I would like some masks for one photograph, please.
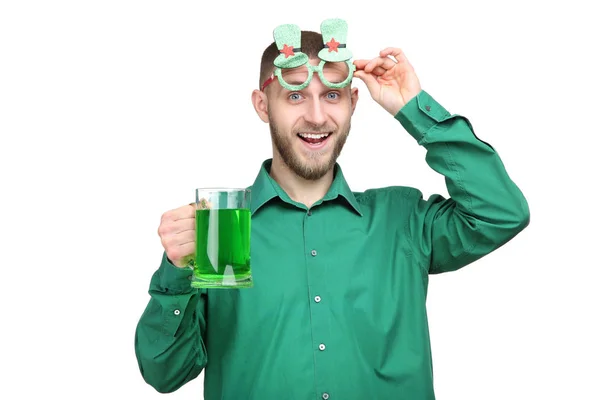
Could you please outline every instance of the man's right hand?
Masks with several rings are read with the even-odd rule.
[[[195,205],[186,205],[181,207],[167,212],[162,215],[160,224],[158,229],[158,233],[163,247],[169,260],[176,266],[180,268],[186,267],[188,256],[195,252]]]

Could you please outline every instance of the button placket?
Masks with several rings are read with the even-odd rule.
[[[332,365],[331,356],[327,354],[325,343],[328,343],[330,331],[328,312],[328,307],[324,307],[322,295],[326,296],[327,271],[328,257],[325,253],[320,253],[319,244],[327,241],[327,233],[323,223],[317,215],[308,210],[304,218],[304,241],[306,261],[309,306],[312,336],[314,340],[312,345],[315,353],[314,364],[316,383],[316,387],[322,398],[329,399],[329,394],[325,391],[330,388],[329,376]]]

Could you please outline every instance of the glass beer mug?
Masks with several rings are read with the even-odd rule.
[[[251,216],[250,207],[251,190],[239,188],[200,188],[196,190],[195,213],[195,225],[196,233],[195,253],[191,256],[188,264],[193,270],[191,285],[195,288],[246,288],[253,287],[250,253]]]

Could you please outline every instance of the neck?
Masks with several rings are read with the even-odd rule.
[[[331,185],[333,180],[333,168],[322,177],[317,180],[307,180],[297,175],[278,157],[274,157],[272,163],[270,171],[270,176],[278,183],[291,199],[305,205],[309,208],[316,202],[324,197]]]

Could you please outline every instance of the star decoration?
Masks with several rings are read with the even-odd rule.
[[[285,56],[286,59],[291,56],[294,56],[293,47],[294,46],[289,46],[286,44],[284,44],[284,48],[279,52],[286,55]]]
[[[330,41],[325,44],[329,47],[329,52],[336,51],[334,52],[338,52],[338,47],[340,44],[339,42],[335,41],[336,40],[332,37]]]

